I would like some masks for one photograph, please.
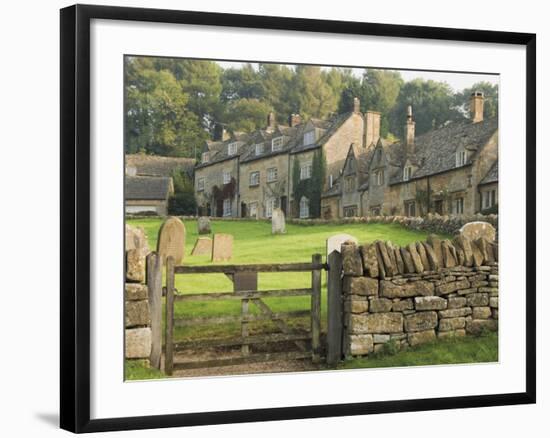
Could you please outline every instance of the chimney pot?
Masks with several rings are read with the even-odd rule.
[[[407,108],[407,118],[405,128],[405,141],[407,152],[410,154],[414,153],[415,129],[415,123],[413,118],[412,107],[410,104]]]
[[[298,114],[294,114],[294,113],[289,116],[289,126],[292,127],[299,125],[301,122],[301,116]]]
[[[484,103],[484,96],[482,91],[476,91],[471,94],[470,103],[470,115],[473,123],[477,123],[483,121]]]
[[[358,113],[360,112],[360,102],[359,98],[355,97],[354,96],[353,103],[353,112]]]

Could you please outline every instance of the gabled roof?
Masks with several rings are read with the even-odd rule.
[[[208,145],[210,154],[209,161],[205,163],[198,163],[195,168],[203,168],[224,161],[234,159],[244,154],[247,150],[246,145],[250,136],[248,133],[236,132],[228,139],[224,141],[209,142]],[[229,155],[228,152],[228,145],[236,142],[241,144],[241,145],[235,154]]]
[[[170,157],[139,154],[127,154],[125,157],[126,163],[126,167],[132,167],[136,169],[136,175],[151,176],[162,176],[169,177],[172,175],[173,171],[177,169],[185,172],[191,177],[196,160],[189,158]]]
[[[272,132],[265,130],[258,130],[250,134],[250,138],[253,139],[253,143],[248,146],[241,158],[241,162],[248,162],[286,153],[290,150],[294,138],[300,130],[300,125],[293,127],[278,125],[276,129]],[[272,151],[272,139],[281,137],[283,137],[283,144],[280,150],[276,151]],[[263,142],[264,146],[263,151],[260,155],[256,155],[255,145]]]
[[[319,139],[315,143],[308,145],[304,145],[302,141],[302,137],[297,137],[295,144],[290,153],[298,153],[317,148],[325,144],[332,136],[353,113],[352,112],[348,112],[333,117],[327,120],[315,119],[311,119],[307,122],[311,122],[315,127],[323,130],[324,131]]]
[[[498,182],[498,159],[492,166],[488,172],[479,184],[481,185],[486,184],[494,183]]]
[[[419,168],[413,174],[412,179],[433,175],[456,168],[456,151],[462,148],[473,152],[465,165],[470,165],[477,151],[488,142],[498,129],[498,121],[495,117],[476,123],[469,121],[451,122],[441,128],[430,131],[415,138],[414,154],[408,157],[405,145],[401,143],[395,143],[388,146],[385,150],[390,165],[396,167],[390,176],[390,183],[403,182],[402,168],[408,158]]]
[[[168,177],[131,176],[125,176],[125,200],[166,200],[173,190],[172,178]]]

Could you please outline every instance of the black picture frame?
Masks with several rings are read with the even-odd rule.
[[[78,433],[122,430],[323,417],[494,406],[536,403],[536,283],[536,149],[536,34],[350,22],[167,10],[83,5],[74,5],[61,10],[60,32],[61,144],[61,280],[60,303],[61,316],[60,423],[61,428]],[[92,19],[120,20],[282,30],[428,39],[469,42],[501,43],[526,46],[526,143],[527,147],[526,274],[526,391],[515,393],[374,402],[212,412],[118,418],[90,419],[90,167],[90,23]]]

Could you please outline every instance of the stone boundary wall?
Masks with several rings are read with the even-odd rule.
[[[424,217],[386,216],[373,216],[333,219],[308,219],[286,218],[286,223],[301,225],[333,224],[378,223],[396,223],[413,230],[426,231],[434,233],[448,234],[452,235],[457,233],[467,223],[479,221],[488,222],[498,230],[498,215],[493,214],[487,215],[478,214],[466,216],[442,216],[430,213]],[[271,219],[238,218],[228,217],[210,217],[211,220],[230,221],[260,221],[271,222]],[[133,215],[126,216],[133,219],[143,219],[150,218],[153,216]],[[183,220],[197,219],[199,216],[177,216]]]
[[[359,246],[351,242],[344,243],[341,248],[343,269],[344,331],[344,356],[364,356],[382,350],[388,342],[387,351],[393,351],[451,336],[462,336],[498,329],[498,244],[481,237],[473,241],[460,234],[452,240],[441,240],[431,234],[426,242],[417,242],[401,247],[382,241]]]
[[[132,249],[127,251],[126,256],[126,278],[124,300],[125,298],[125,358],[130,359],[149,359],[151,352],[152,341],[151,330],[151,317],[149,305],[149,289],[145,283],[145,253],[140,249]]]

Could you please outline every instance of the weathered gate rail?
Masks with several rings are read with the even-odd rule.
[[[328,267],[322,263],[321,254],[312,255],[312,263],[294,263],[202,266],[175,266],[172,257],[166,260],[166,282],[165,373],[170,376],[174,370],[232,365],[277,360],[286,360],[311,358],[314,363],[319,362],[321,350],[320,345],[321,319],[321,272]],[[213,293],[209,292],[177,295],[175,287],[175,274],[205,274],[222,273],[228,275],[265,272],[278,273],[311,271],[311,288],[268,290],[263,291],[251,290]],[[209,317],[174,318],[174,304],[178,302],[205,301],[212,300],[241,300],[241,314]],[[220,324],[229,322],[241,322],[241,336],[222,339],[207,339],[179,342],[174,342],[174,327],[213,324]],[[192,348],[225,347],[241,345],[241,356],[199,361],[174,362],[174,353]],[[310,310],[274,313],[261,299],[275,297],[295,297],[298,296],[311,296]],[[285,341],[294,342],[300,351],[258,353],[250,354],[249,345],[272,343]],[[249,336],[247,323],[265,320],[274,322],[282,333]],[[295,333],[284,321],[288,319],[310,315],[311,329],[306,333]],[[249,303],[258,307],[260,314],[249,314]],[[309,351],[306,342],[311,342]]]

